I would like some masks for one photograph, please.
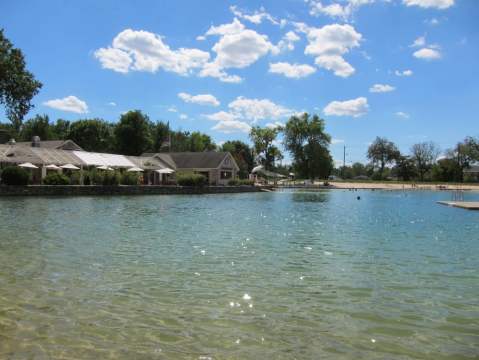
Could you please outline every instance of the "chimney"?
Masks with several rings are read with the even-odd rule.
[[[33,136],[31,146],[34,147],[40,147],[40,144],[41,140],[39,136]]]

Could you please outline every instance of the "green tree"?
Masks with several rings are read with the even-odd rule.
[[[30,119],[23,124],[20,134],[20,138],[24,141],[29,141],[35,136],[39,136],[41,140],[51,140],[55,138],[53,131],[52,127],[51,127],[48,115],[37,115],[32,119]]]
[[[284,144],[286,148],[293,156],[295,169],[301,177],[306,177],[312,180],[318,177],[325,178],[329,176],[333,167],[333,163],[332,158],[329,152],[329,146],[331,139],[330,135],[325,132],[325,125],[324,120],[315,115],[311,116],[306,113],[299,116],[292,116],[288,121],[284,130]]]
[[[417,176],[417,172],[414,161],[410,157],[404,156],[400,155],[402,156],[399,156],[396,162],[395,172],[396,176],[400,178],[405,181],[409,181],[416,177]]]
[[[375,167],[379,167],[379,172],[378,177],[383,180],[384,176],[384,170],[387,164],[390,164],[394,162],[399,158],[400,154],[399,150],[394,143],[390,141],[385,138],[380,137],[376,137],[374,141],[369,147],[367,152],[367,156]]]
[[[201,133],[202,132],[192,132],[190,135],[190,147],[189,151],[193,152],[197,152],[210,151],[216,150],[216,146],[209,135]]]
[[[151,128],[150,131],[152,135],[152,148],[153,152],[159,152],[166,148],[169,148],[169,140],[170,130],[169,123],[164,122],[160,121],[155,124],[151,124]]]
[[[65,140],[68,138],[70,127],[70,121],[61,119],[57,119],[57,121],[52,125],[51,126],[54,138],[57,139],[61,140]]]
[[[252,150],[245,142],[237,141],[228,141],[223,144],[220,151],[230,152],[235,160],[239,168],[238,176],[242,179],[246,179],[251,172],[254,166],[254,159]]]
[[[187,131],[183,131],[179,130],[177,131],[172,131],[170,132],[170,136],[171,142],[169,151],[173,152],[181,152],[190,151],[190,133]]]
[[[443,158],[445,159],[438,160],[437,163],[432,166],[431,170],[431,174],[432,180],[436,181],[453,182],[451,181],[463,182],[463,170],[457,161],[453,158]]]
[[[40,82],[36,80],[33,74],[26,69],[24,57],[21,50],[13,47],[13,45],[4,35],[3,29],[0,29],[0,104],[4,105],[6,110],[6,114],[17,132],[19,132],[25,115],[33,108],[31,100],[39,91],[42,86]]]
[[[70,126],[68,137],[70,139],[76,143],[86,151],[103,152],[108,152],[113,150],[113,125],[101,119],[83,119],[73,122]]]
[[[147,115],[138,110],[130,111],[122,115],[114,130],[116,150],[121,154],[138,156],[152,147],[152,140],[150,130],[151,124]]]
[[[421,181],[424,181],[425,175],[432,167],[436,161],[436,160],[439,155],[440,151],[438,147],[435,143],[431,142],[421,142],[423,143],[414,144],[411,149],[411,157],[414,162]]]
[[[275,141],[280,130],[281,129],[275,128],[262,128],[258,126],[254,126],[251,130],[249,135],[253,143],[256,156],[258,162],[264,166],[268,170],[272,170],[274,166],[275,161],[281,154],[280,150],[274,145],[274,141]]]

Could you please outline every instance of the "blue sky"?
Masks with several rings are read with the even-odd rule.
[[[414,142],[433,140],[445,150],[468,135],[479,136],[479,72],[477,63],[479,58],[479,2],[472,0],[350,0],[192,1],[27,1],[4,0],[0,4],[0,25],[9,39],[24,52],[29,68],[44,85],[34,100],[35,107],[31,114],[48,114],[52,119],[63,118],[72,120],[88,117],[100,117],[115,123],[123,111],[141,109],[153,120],[167,120],[174,129],[197,130],[210,134],[217,143],[231,139],[248,140],[247,130],[253,125],[272,126],[285,122],[292,113],[305,111],[318,114],[326,120],[327,130],[334,139],[331,149],[335,159],[342,159],[343,145],[347,146],[347,161],[364,161],[368,144],[378,135],[388,137],[406,153]]]

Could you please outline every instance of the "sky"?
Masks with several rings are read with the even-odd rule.
[[[115,123],[126,110],[140,109],[154,121],[169,121],[173,129],[206,132],[217,144],[236,138],[248,142],[248,132],[252,126],[276,126],[284,124],[291,115],[304,112],[318,115],[325,120],[327,132],[332,136],[331,152],[337,163],[342,162],[345,145],[347,163],[366,160],[367,146],[379,135],[395,142],[401,151],[407,153],[413,143],[434,140],[444,151],[468,135],[479,136],[479,0],[346,0],[188,1],[48,0],[1,0],[0,5],[0,26],[11,41],[24,52],[28,68],[44,85],[33,101],[35,107],[26,118],[45,113],[53,120],[60,118],[72,120],[98,117]]]

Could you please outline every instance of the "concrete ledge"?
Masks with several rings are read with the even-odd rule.
[[[83,186],[75,185],[61,186],[41,185],[19,186],[6,186],[2,185],[0,188],[0,197],[5,196],[83,196],[126,195],[167,195],[190,194],[212,194],[235,193],[260,192],[262,188],[251,186],[215,186],[193,187],[171,186],[158,186],[154,185],[148,186]]]

